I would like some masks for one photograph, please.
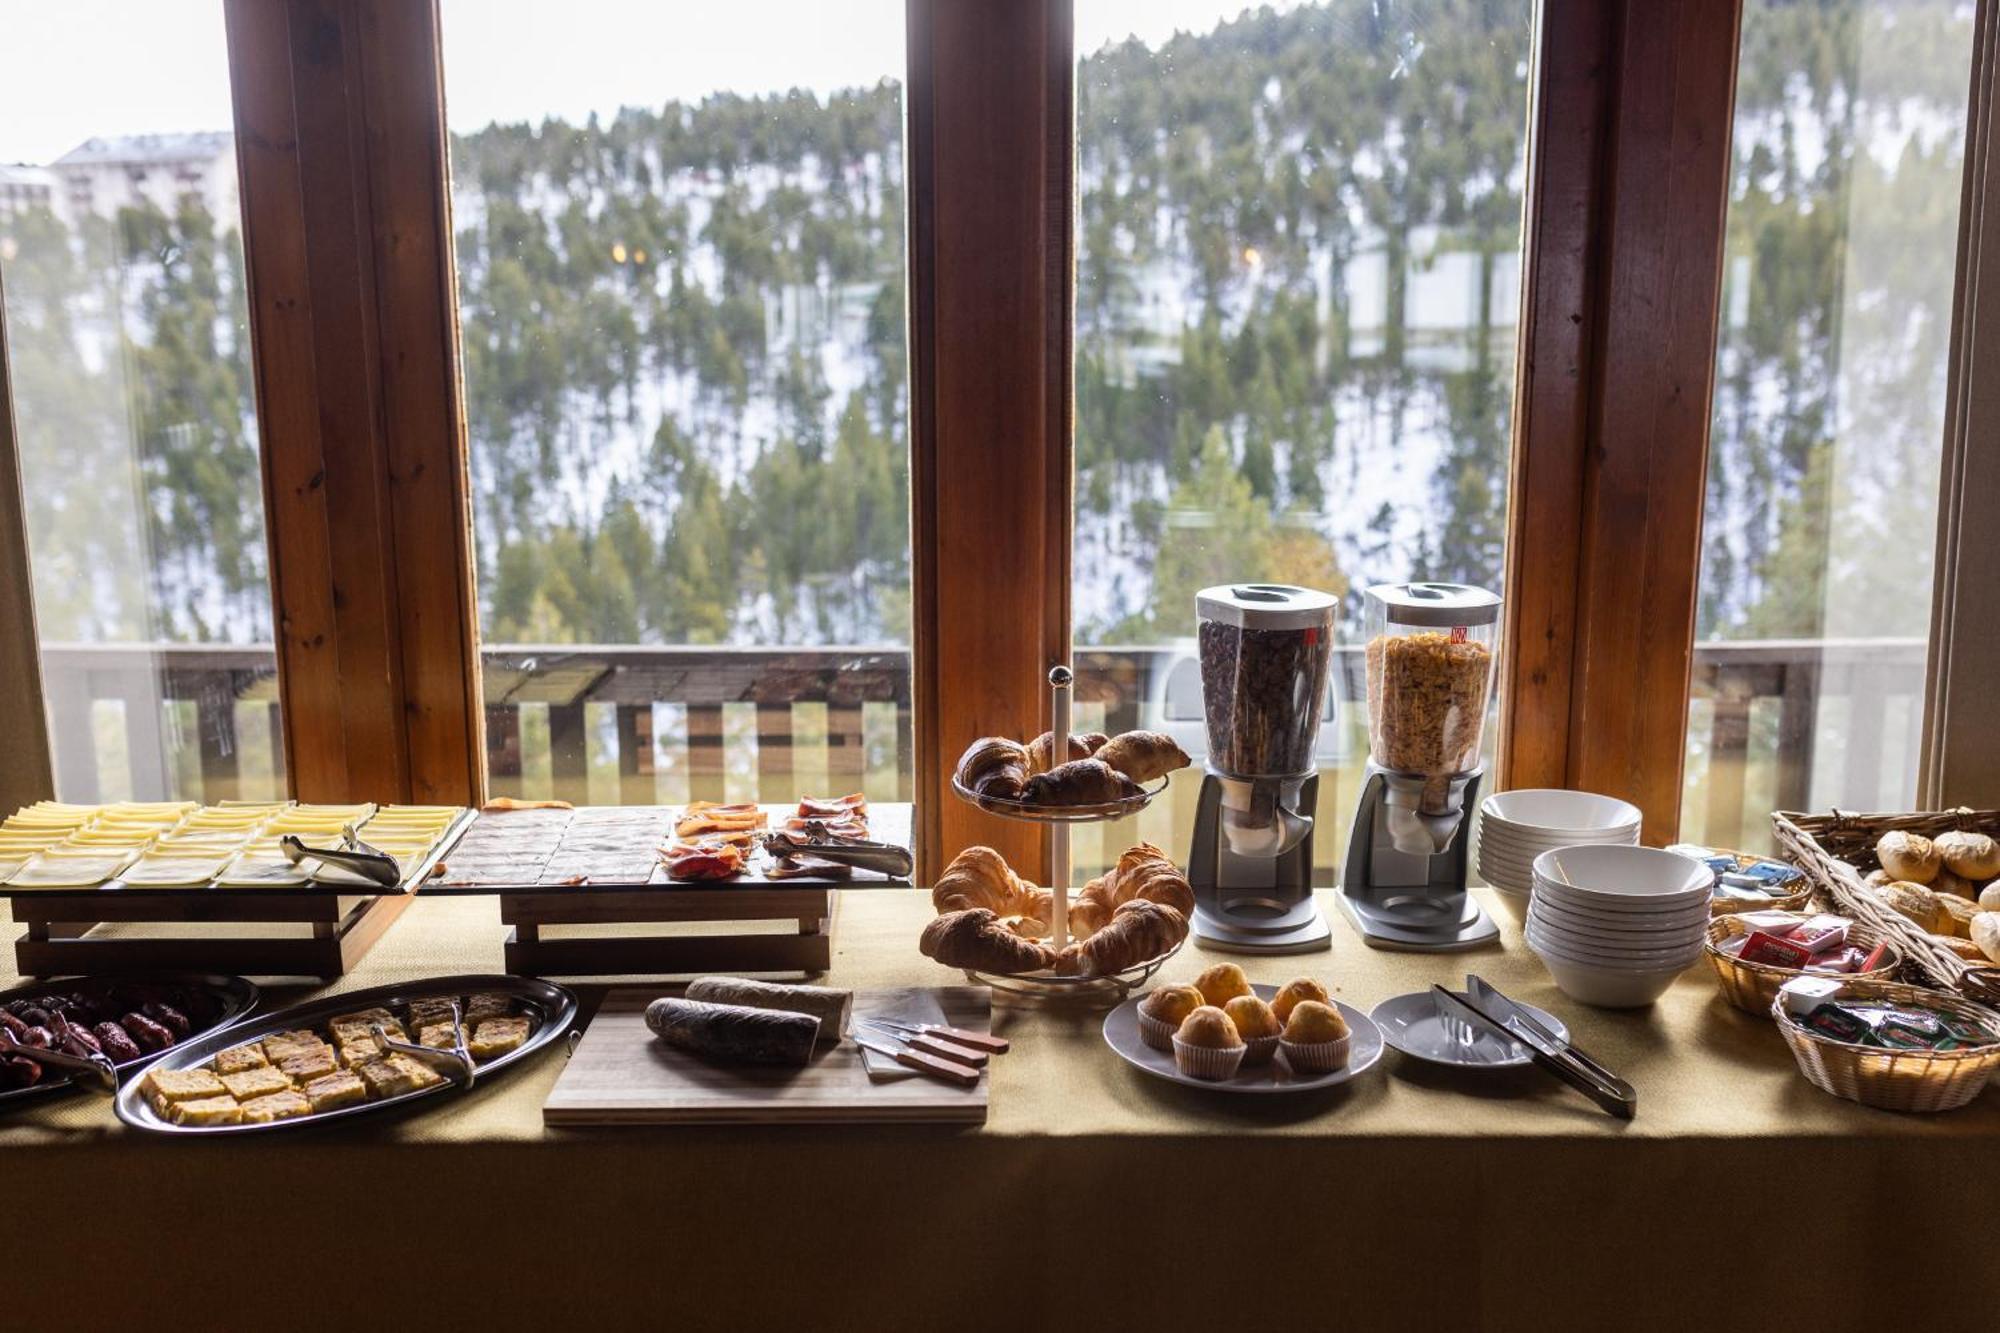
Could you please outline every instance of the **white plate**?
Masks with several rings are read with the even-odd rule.
[[[1292,1093],[1334,1086],[1358,1076],[1379,1061],[1385,1044],[1382,1032],[1366,1013],[1337,1000],[1333,1002],[1351,1029],[1350,1056],[1346,1067],[1328,1073],[1306,1076],[1295,1074],[1286,1063],[1282,1048],[1269,1064],[1242,1069],[1233,1079],[1219,1081],[1198,1079],[1181,1073],[1170,1051],[1158,1051],[1144,1043],[1138,1028],[1138,1006],[1143,996],[1133,996],[1107,1014],[1102,1028],[1106,1042],[1124,1061],[1151,1075],[1188,1086],[1219,1092],[1257,1094]],[[1279,987],[1253,983],[1253,992],[1268,1002],[1276,997]]]
[[[1390,1046],[1413,1058],[1440,1065],[1463,1068],[1510,1068],[1529,1064],[1533,1059],[1528,1047],[1519,1041],[1506,1041],[1475,1024],[1474,1053],[1487,1058],[1472,1058],[1448,1041],[1436,1013],[1433,993],[1426,991],[1395,996],[1380,1003],[1369,1014]],[[1566,1043],[1570,1034],[1561,1020],[1537,1007],[1515,1001],[1518,1008],[1547,1027]]]

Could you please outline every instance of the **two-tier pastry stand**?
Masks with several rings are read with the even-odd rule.
[[[1167,778],[1131,797],[1099,804],[1071,806],[1037,805],[980,794],[961,785],[954,774],[953,789],[960,798],[982,810],[1001,817],[1047,826],[1051,845],[1052,945],[1058,952],[1068,944],[1067,917],[1072,871],[1068,826],[1081,823],[1098,823],[1123,818],[1144,810],[1168,786]],[[1027,974],[1006,974],[964,969],[969,980],[1026,1004],[1108,1008],[1121,1002],[1133,989],[1145,983],[1182,945],[1177,943],[1165,953],[1117,973],[1091,977],[1060,976],[1046,971]],[[1051,703],[1052,763],[1068,756],[1072,719],[1073,671],[1060,663],[1048,672]]]

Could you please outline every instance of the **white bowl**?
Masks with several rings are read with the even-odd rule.
[[[1664,911],[1605,911],[1566,897],[1544,885],[1537,885],[1531,895],[1543,911],[1573,926],[1620,934],[1642,934],[1662,932],[1696,933],[1705,930],[1710,917],[1706,902],[1697,902],[1688,906]]]
[[[1622,1008],[1642,1007],[1654,1003],[1686,968],[1678,967],[1646,971],[1620,970],[1574,961],[1537,949],[1536,953],[1561,991],[1577,1001],[1599,1007]]]
[[[1636,827],[1642,822],[1642,812],[1629,802],[1593,793],[1558,789],[1524,789],[1491,794],[1481,804],[1481,813],[1518,827],[1552,831],[1580,831]]]
[[[1479,834],[1482,844],[1489,843],[1497,849],[1513,850],[1538,853],[1551,847],[1567,845],[1632,845],[1637,843],[1640,830],[1637,824],[1617,829],[1589,830],[1528,830],[1489,819],[1481,822]]]
[[[1643,909],[1685,905],[1688,901],[1705,900],[1713,892],[1714,873],[1706,864],[1684,855],[1641,846],[1591,844],[1566,846],[1540,854],[1533,863],[1535,876],[1576,899],[1616,910]]]
[[[1477,869],[1480,877],[1484,882],[1524,895],[1532,891],[1534,882],[1531,865],[1489,857],[1483,853],[1477,859]]]
[[[1586,961],[1634,969],[1678,963],[1684,965],[1703,955],[1705,944],[1703,940],[1656,945],[1616,943],[1577,935],[1530,916],[1523,933],[1532,946],[1546,948],[1578,961]]]

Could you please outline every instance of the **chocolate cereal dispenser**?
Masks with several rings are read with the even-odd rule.
[[[1417,582],[1370,587],[1365,594],[1369,759],[1343,877],[1341,907],[1366,942],[1378,948],[1435,951],[1469,948],[1496,938],[1498,929],[1466,889],[1470,818],[1483,772],[1479,753],[1493,673],[1493,652],[1501,599],[1484,589],[1458,584]]]
[[[1318,786],[1315,752],[1331,656],[1336,599],[1328,594],[1284,584],[1237,584],[1207,588],[1197,595],[1199,651],[1208,747],[1188,870],[1196,902],[1192,933],[1209,948],[1258,953],[1295,953],[1329,947],[1329,929],[1312,898],[1312,837]]]

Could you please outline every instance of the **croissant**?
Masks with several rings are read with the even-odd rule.
[[[1015,741],[999,737],[985,737],[973,742],[960,757],[955,772],[960,785],[979,794],[1006,799],[1018,799],[1031,771],[1028,750]]]
[[[1152,865],[1126,878],[1132,889],[1132,900],[1150,901],[1173,908],[1186,917],[1192,917],[1195,901],[1191,886],[1185,875],[1173,864]]]
[[[1033,804],[1063,806],[1104,804],[1140,794],[1138,785],[1095,757],[1071,761],[1030,778],[1023,791],[1022,801]]]
[[[1053,766],[1051,762],[1054,744],[1052,732],[1044,732],[1026,746],[1030,774],[1045,773]],[[1091,757],[1108,739],[1103,732],[1069,734],[1066,761]]]
[[[1108,924],[1115,909],[1109,875],[1092,880],[1069,906],[1067,920],[1069,932],[1074,939],[1081,940],[1087,938]]]
[[[973,846],[965,849],[951,862],[933,889],[933,907],[940,913],[986,907],[997,915],[1034,914],[1023,901],[1023,887],[999,853],[988,847]]]
[[[1191,764],[1190,756],[1169,736],[1158,731],[1135,730],[1120,734],[1095,751],[1095,756],[1137,783],[1147,783]]]
[[[1118,907],[1108,924],[1094,934],[1065,948],[1054,963],[1059,975],[1091,977],[1113,974],[1160,956],[1177,946],[1187,936],[1187,919],[1175,908],[1143,899],[1134,899]]]
[[[946,913],[927,923],[920,938],[921,953],[948,966],[1010,974],[1031,972],[1048,968],[1056,962],[1054,952],[1046,946],[1011,933],[989,909],[971,909]]]

